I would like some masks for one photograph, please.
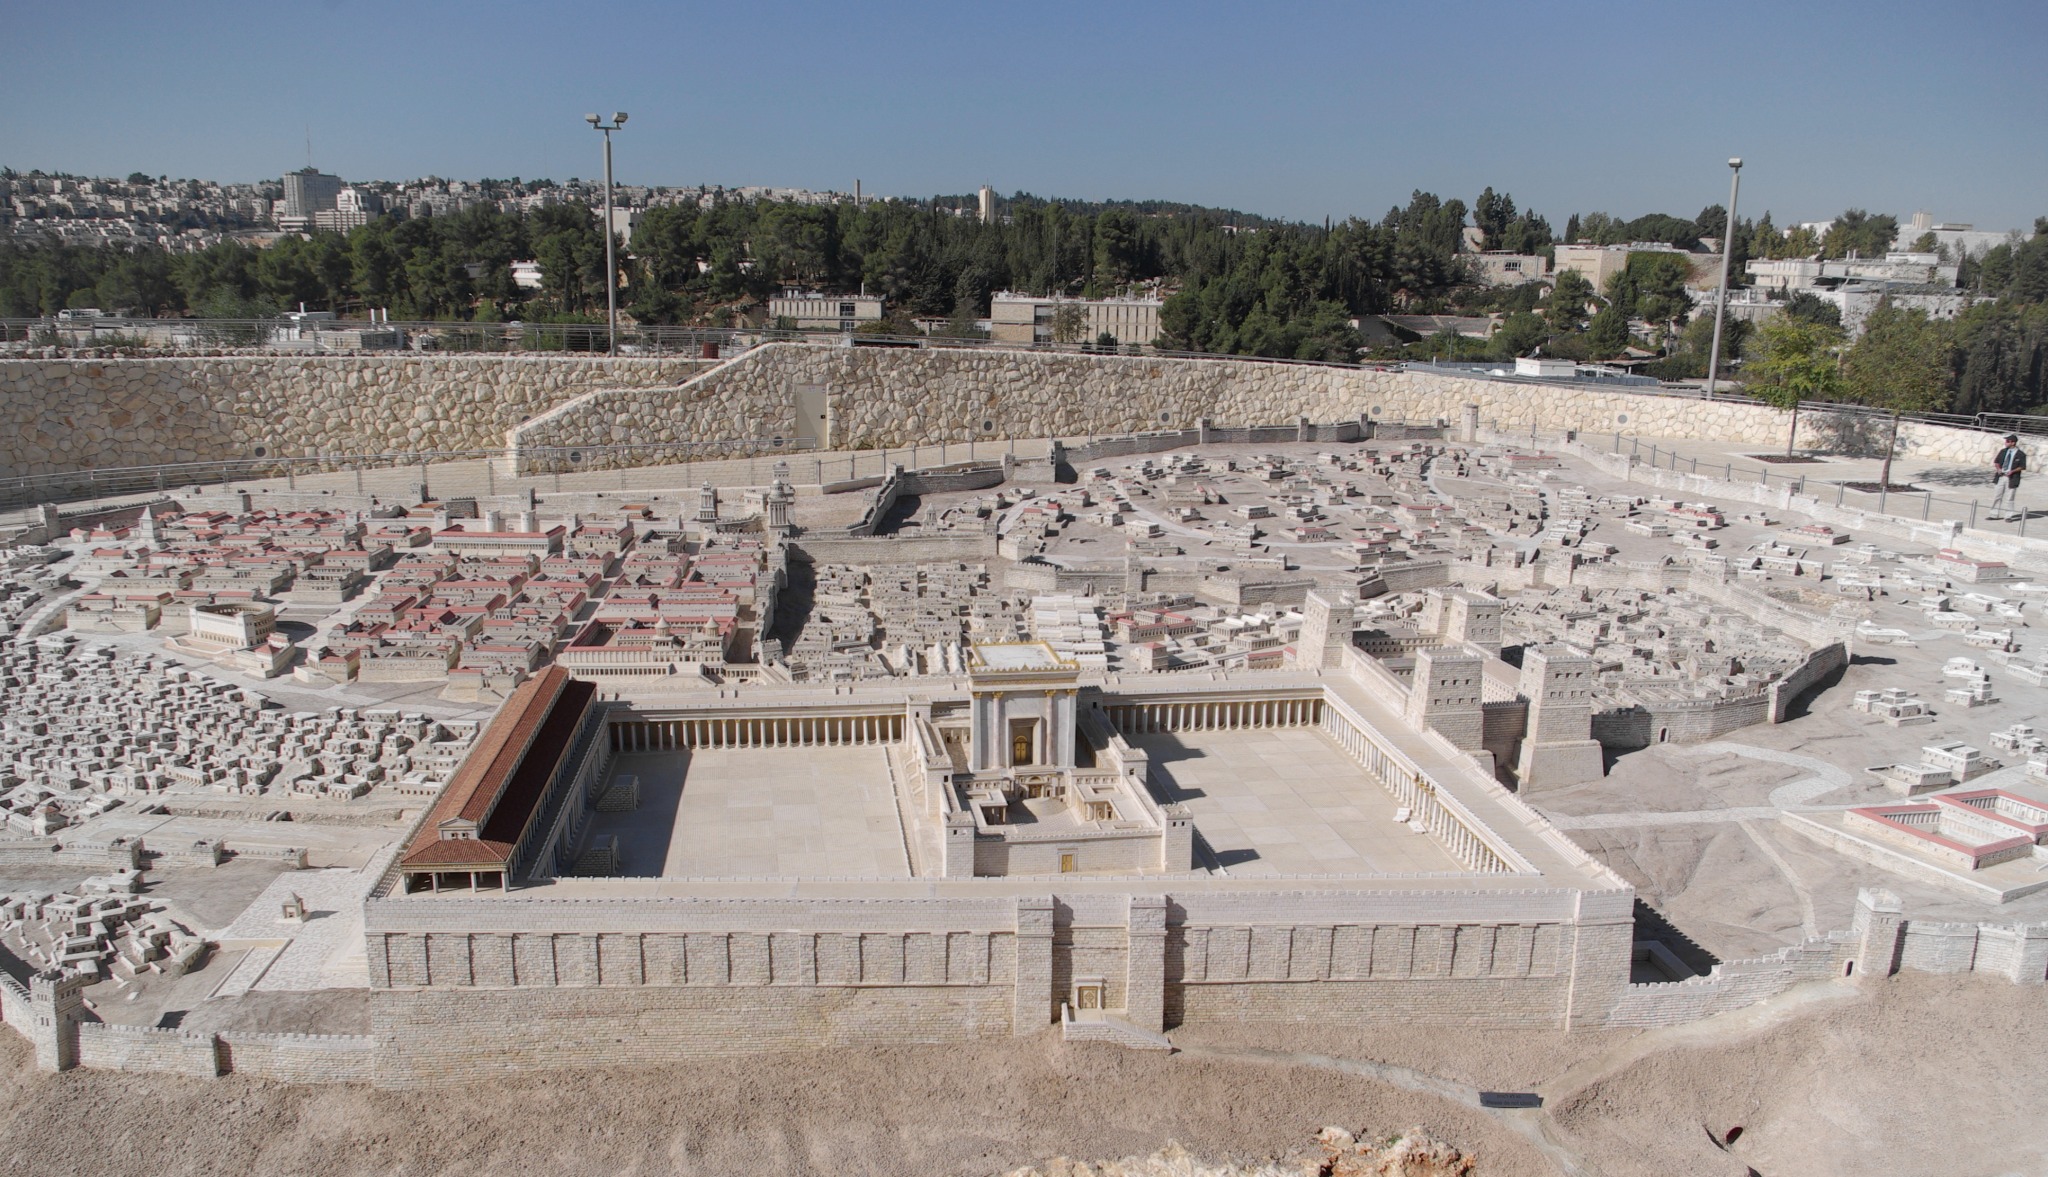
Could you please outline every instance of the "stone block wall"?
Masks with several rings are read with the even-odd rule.
[[[222,1073],[214,1036],[170,1029],[148,1028],[89,1022],[78,1025],[78,1065],[90,1069],[159,1073],[211,1078]]]
[[[1790,414],[1754,403],[1452,377],[1435,373],[1262,363],[1228,359],[1161,359],[970,349],[874,349],[771,343],[726,362],[680,387],[601,389],[519,427],[507,442],[521,447],[690,442],[707,438],[796,436],[795,388],[803,384],[828,388],[829,448],[867,448],[1006,437],[1062,437],[1166,431],[1186,434],[1206,418],[1210,435],[1308,418],[1314,422],[1422,422],[1459,419],[1465,404],[1476,404],[1487,429],[1505,437],[1536,430],[1738,442],[1764,446],[1783,442]],[[1988,453],[1985,433],[1912,423],[1901,430],[1901,449],[1910,456],[1971,461]],[[1084,464],[1106,454],[1077,446],[1072,461]],[[1315,426],[1311,436],[1342,434]]]
[[[275,1033],[230,1032],[217,1035],[222,1071],[281,1082],[306,1083],[368,1082],[373,1078],[374,1037],[366,1035],[319,1035]]]
[[[226,357],[81,360],[0,360],[0,474],[38,474],[95,468],[317,454],[338,455],[497,448],[509,428],[601,386],[674,385],[711,365],[701,359],[471,356]]]
[[[32,1015],[28,989],[10,977],[0,973],[0,1021],[14,1027],[26,1036]]]
[[[1609,1013],[1606,1024],[1617,1026],[1675,1025],[1759,1002],[1799,983],[1841,977],[1882,978],[1902,969],[1938,973],[1981,972],[2023,985],[2048,983],[2048,924],[1990,924],[1907,920],[1893,894],[1866,890],[1859,895],[1853,929],[1812,938],[1763,957],[1722,962],[1710,974],[1675,983],[1630,984]]]
[[[1784,722],[1793,705],[1803,696],[1829,676],[1847,667],[1849,656],[1844,642],[1833,642],[1811,653],[1799,667],[1768,687],[1769,718],[1772,723]]]
[[[1403,432],[1392,423],[1458,419],[1472,403],[1488,429],[1506,437],[1538,430],[1778,445],[1789,427],[1789,414],[1755,404],[1400,372],[1220,359],[1166,359],[965,349],[879,349],[772,343],[720,364],[691,359],[564,356],[256,356],[0,361],[0,473],[49,473],[103,467],[245,459],[258,456],[335,455],[544,446],[672,444],[796,435],[795,386],[826,385],[831,448],[842,449],[998,438],[1142,433],[1199,434],[1198,421],[1212,421],[1212,435],[1310,418],[1312,439],[1341,440],[1349,421],[1381,422],[1383,437]],[[1987,433],[1914,423],[1901,429],[1901,448],[1909,456],[1976,463],[1989,455]],[[1110,456],[1076,449],[1076,463]],[[609,464],[602,455],[586,455],[587,469]]]
[[[940,991],[899,985],[866,987],[566,987],[508,990],[456,989],[372,990],[370,1008],[376,1051],[375,1083],[384,1087],[414,1087],[466,1082],[537,1070],[629,1066],[716,1055],[1007,1037],[1011,1032],[1011,988],[988,984]]]

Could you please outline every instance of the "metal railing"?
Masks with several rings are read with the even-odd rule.
[[[1953,476],[1964,480],[1950,483],[1950,494],[1938,493],[1935,486],[1887,484],[1872,490],[1860,490],[1851,484],[1877,485],[1874,473],[1869,482],[1839,473],[1780,469],[1774,472],[1770,464],[1736,455],[1715,458],[1683,453],[1668,444],[1649,443],[1618,433],[1596,435],[1613,441],[1599,448],[1633,457],[1643,466],[1735,482],[1789,488],[1796,494],[1814,496],[1823,504],[1909,521],[1958,522],[1967,527],[2026,537],[2031,517],[2048,515],[2048,501],[2031,494],[2025,506],[2015,500],[1994,517],[1990,507],[1995,494],[1988,460],[1981,470],[1956,470]],[[1933,483],[1930,473],[1950,478],[1947,471],[1922,471],[1920,479]],[[2036,537],[2048,536],[2048,525],[2033,524]],[[1982,487],[1966,498],[1961,487]]]

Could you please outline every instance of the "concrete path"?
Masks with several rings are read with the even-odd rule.
[[[1777,787],[1770,793],[1767,806],[1745,806],[1703,810],[1655,812],[1632,811],[1581,815],[1546,814],[1559,829],[1605,829],[1663,825],[1684,825],[1771,820],[1790,810],[1825,810],[1847,807],[1812,805],[1819,797],[1854,784],[1854,778],[1848,771],[1811,756],[1723,741],[1675,749],[1681,755],[1732,755],[1806,769],[1813,774]]]

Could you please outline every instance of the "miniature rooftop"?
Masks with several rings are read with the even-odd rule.
[[[1008,643],[978,643],[973,646],[974,669],[1002,672],[1067,669],[1072,667],[1072,663],[1061,659],[1051,646],[1043,642],[1012,642]]]

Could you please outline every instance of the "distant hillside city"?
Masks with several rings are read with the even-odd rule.
[[[1497,363],[1537,357],[1673,382],[1700,380],[1708,371],[1725,245],[1730,257],[1720,373],[1777,400],[1856,400],[1903,411],[2026,412],[2048,404],[2048,244],[2038,220],[2030,233],[1851,209],[1830,220],[1778,225],[1768,211],[1733,226],[1719,203],[1691,216],[1572,213],[1561,228],[1489,187],[1470,204],[1420,191],[1379,218],[1310,225],[1183,203],[1073,201],[991,191],[916,199],[865,196],[854,192],[755,187],[615,185],[612,197],[620,309],[625,323],[990,340],[997,343],[1223,353],[1333,362]],[[0,170],[0,319],[262,319],[291,313],[418,322],[603,323],[607,289],[600,181],[507,179],[350,182],[309,167],[268,182],[238,185],[131,174],[123,180]]]

